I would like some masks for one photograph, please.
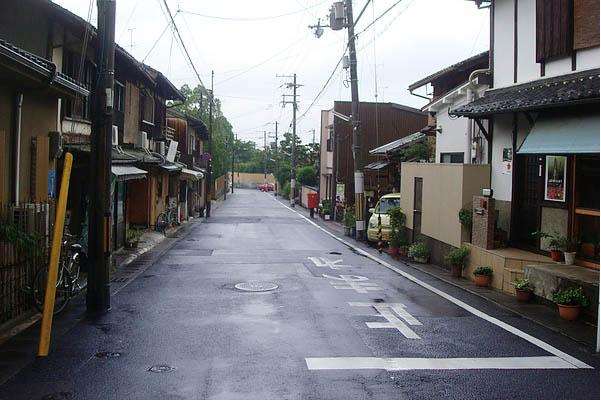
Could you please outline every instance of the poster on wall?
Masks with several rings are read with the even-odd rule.
[[[513,155],[511,146],[506,148],[503,148],[502,153],[502,174],[511,175],[512,171],[512,155]]]
[[[336,186],[336,202],[344,203],[345,199],[345,184],[343,183],[337,183]]]
[[[565,202],[566,196],[566,170],[567,158],[564,156],[546,156],[545,192],[545,200],[552,201]]]

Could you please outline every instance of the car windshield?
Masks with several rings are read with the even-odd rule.
[[[400,206],[400,199],[398,198],[382,198],[379,203],[379,213],[384,214],[388,214],[389,209]]]

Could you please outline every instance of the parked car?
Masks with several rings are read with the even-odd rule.
[[[375,242],[380,241],[380,236],[378,227],[379,219],[381,226],[381,239],[385,241],[389,241],[391,230],[388,212],[391,208],[400,206],[400,193],[391,193],[381,197],[374,208],[369,209],[369,212],[372,213],[368,223],[367,235],[368,241]]]
[[[262,183],[264,184],[259,184],[257,187],[260,191],[265,192],[273,191],[274,189],[274,184],[268,183]]]

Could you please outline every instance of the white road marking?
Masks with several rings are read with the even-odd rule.
[[[480,369],[578,369],[574,365],[557,356],[539,356],[537,357],[514,357],[480,358],[389,358],[367,357],[345,357],[323,358],[305,358],[308,370],[347,370],[378,369],[390,371],[411,370],[457,370]]]
[[[366,322],[366,325],[370,328],[391,328],[396,329],[403,334],[406,338],[413,339],[420,339],[419,335],[418,335],[393,313],[393,311],[410,325],[423,325],[418,320],[407,312],[403,304],[395,303],[379,303],[357,302],[349,302],[349,306],[362,307],[374,307],[379,313],[379,317],[385,318],[388,322]]]
[[[327,267],[333,270],[338,270],[341,268],[347,268],[352,267],[349,265],[344,265],[342,264],[343,260],[342,259],[332,260],[327,259],[329,258],[321,257],[308,257],[309,261],[310,259],[316,267]]]
[[[333,282],[331,280],[330,284],[336,289],[347,289],[356,291],[357,293],[361,293],[365,294],[371,291],[377,291],[381,290],[381,287],[374,283],[369,282],[369,278],[363,276],[351,275],[347,275],[331,276],[326,274],[322,274],[323,277],[333,280],[338,280]]]
[[[554,355],[577,368],[593,369],[593,367],[541,340],[531,335],[496,318],[491,316],[440,290],[410,274],[369,253],[323,228],[298,212],[284,205],[275,198],[275,202],[285,208],[297,214],[307,222],[338,241],[354,249],[360,254],[365,256],[379,264],[399,274],[409,280],[438,295],[452,303],[477,316],[525,340],[549,353]]]

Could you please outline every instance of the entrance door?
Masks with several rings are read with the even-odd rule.
[[[114,237],[113,246],[115,250],[116,250],[124,246],[125,242],[125,231],[126,227],[125,220],[125,193],[126,183],[118,181],[115,186],[113,219],[114,223]]]
[[[536,251],[539,249],[539,240],[531,234],[539,230],[540,224],[540,217],[544,178],[544,161],[543,156],[537,155],[517,156],[516,184],[517,186],[515,193],[517,200],[515,204],[516,209],[513,214],[512,235],[513,242],[519,247]]]
[[[413,237],[413,241],[417,240],[421,234],[422,205],[423,177],[414,177],[414,199],[413,222],[412,232]]]

